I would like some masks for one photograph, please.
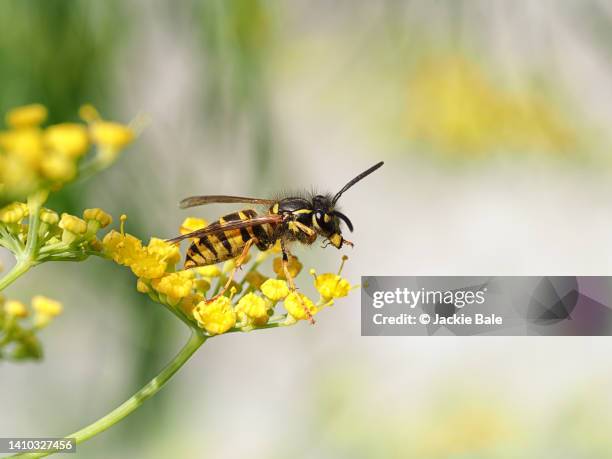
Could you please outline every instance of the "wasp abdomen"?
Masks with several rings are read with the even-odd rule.
[[[273,237],[273,228],[267,223],[239,229],[229,230],[201,237],[197,239],[192,243],[187,251],[185,263],[185,268],[210,265],[238,257],[242,252],[247,242],[252,239],[260,250],[265,250],[270,247]],[[257,212],[251,208],[226,215],[208,226],[218,225],[222,226],[227,223],[234,221],[247,221],[257,216]]]

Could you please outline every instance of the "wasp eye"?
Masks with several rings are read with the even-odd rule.
[[[319,221],[323,219],[323,216],[321,212],[316,212],[315,214],[315,218]]]

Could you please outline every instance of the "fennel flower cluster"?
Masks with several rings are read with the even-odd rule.
[[[44,207],[49,195],[76,178],[85,178],[108,167],[137,134],[131,126],[103,120],[92,106],[81,107],[80,116],[86,123],[64,123],[43,127],[48,114],[46,108],[38,103],[12,109],[6,116],[7,131],[0,131],[0,247],[9,250],[15,257],[15,263],[9,271],[0,277],[0,292],[30,269],[44,262],[57,261],[81,261],[92,255],[102,256],[102,245],[97,233],[112,223],[111,216],[99,208],[86,209],[79,216]],[[0,356],[16,358],[39,358],[43,352],[35,333],[48,324],[52,318],[61,312],[61,304],[39,295],[33,298],[29,309],[21,301],[0,299]]]
[[[121,150],[133,140],[135,134],[133,129],[118,123],[102,120],[97,112],[91,105],[81,107],[80,114],[85,123],[66,122],[45,127],[42,126],[48,115],[47,108],[38,103],[12,109],[5,117],[7,129],[0,133],[0,205],[12,199],[21,199],[38,190],[56,190],[77,177],[81,169],[101,169],[111,164]]]
[[[7,299],[0,295],[0,359],[22,360],[29,359],[40,359],[42,355],[42,347],[36,334],[50,323],[53,318],[61,314],[63,308],[61,303],[41,295],[33,296],[29,307],[20,301]]]
[[[146,244],[124,231],[123,216],[121,230],[109,232],[102,241],[104,253],[117,263],[129,267],[137,278],[137,290],[164,306],[192,327],[196,327],[209,336],[221,334],[232,331],[250,331],[254,329],[292,325],[301,320],[309,319],[323,309],[334,304],[335,299],[347,296],[353,286],[341,276],[343,261],[338,273],[326,273],[318,275],[315,270],[309,270],[319,297],[314,300],[299,292],[291,290],[284,276],[279,246],[260,253],[242,266],[244,273],[241,280],[234,280],[225,295],[217,296],[228,280],[228,275],[235,267],[235,260],[226,261],[222,266],[211,265],[184,270],[176,267],[181,258],[178,246],[154,237]],[[203,219],[187,218],[179,230],[184,234],[206,226]],[[291,257],[288,268],[292,277],[298,276],[303,266],[296,257]],[[270,278],[260,271],[262,264],[272,255],[272,269],[275,275]]]

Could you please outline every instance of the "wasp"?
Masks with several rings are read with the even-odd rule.
[[[355,177],[333,196],[317,194],[307,197],[291,196],[279,199],[267,199],[221,195],[195,196],[184,199],[179,204],[181,208],[187,208],[214,203],[239,203],[265,206],[266,213],[259,213],[253,209],[246,209],[226,215],[204,228],[167,240],[172,244],[190,238],[192,242],[187,251],[184,265],[185,269],[214,264],[235,258],[235,265],[224,287],[210,302],[224,294],[229,287],[237,269],[244,263],[251,248],[255,246],[262,251],[268,250],[280,240],[283,269],[291,290],[295,292],[296,288],[287,266],[290,254],[289,245],[294,242],[311,245],[321,236],[328,243],[339,249],[345,245],[353,246],[352,242],[343,238],[340,227],[342,221],[352,233],[354,227],[348,217],[336,208],[339,198],[351,187],[381,167],[385,163],[381,161]]]

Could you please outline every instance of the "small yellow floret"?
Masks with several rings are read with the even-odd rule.
[[[74,123],[64,123],[52,126],[46,129],[44,135],[44,140],[47,146],[54,150],[63,154],[71,158],[77,158],[81,156],[88,150],[89,142],[86,128],[82,125]]]
[[[0,220],[4,223],[19,223],[22,219],[28,215],[28,208],[26,204],[19,202],[15,202],[6,206],[0,210]]]
[[[94,142],[104,147],[110,148],[114,150],[118,150],[123,148],[131,142],[134,138],[134,133],[132,129],[119,123],[107,121],[96,121],[91,126],[91,136]]]
[[[256,325],[263,325],[267,322],[269,317],[265,300],[261,297],[253,293],[249,293],[242,297],[236,306],[236,312],[242,320],[245,316]]]
[[[209,334],[220,334],[224,333],[233,327],[236,322],[236,314],[233,309],[229,298],[222,296],[210,303],[201,302],[193,309],[193,316],[200,327],[205,329]]]
[[[181,257],[179,246],[175,244],[171,244],[162,239],[152,237],[147,247],[146,248],[149,253],[154,255],[158,257],[162,260],[171,265],[175,265],[179,261]]]
[[[173,302],[177,302],[180,299],[189,295],[193,286],[193,276],[187,271],[182,271],[180,272],[168,274],[158,279],[153,279],[151,282],[151,286],[157,291],[171,298]]]
[[[35,311],[39,314],[45,315],[53,317],[58,315],[62,313],[63,308],[61,303],[41,295],[38,295],[32,298],[32,306]]]
[[[26,306],[22,302],[14,300],[8,300],[4,305],[4,311],[10,316],[22,318],[28,316],[28,311]]]
[[[83,214],[84,220],[93,220],[99,223],[101,229],[111,224],[113,220],[111,216],[100,208],[93,208],[91,209],[86,209]]]
[[[316,276],[314,281],[315,287],[322,297],[326,300],[343,297],[347,296],[351,288],[350,282],[338,275],[330,273],[326,273]]]
[[[208,278],[218,277],[222,274],[220,269],[215,265],[210,265],[206,266],[203,266],[195,268],[195,271],[203,277]]]
[[[311,316],[314,316],[318,311],[318,309],[312,301],[306,296],[297,292],[291,292],[284,301],[285,310],[293,317],[298,320],[304,320],[309,318],[306,309],[309,311]]]
[[[297,257],[291,255],[287,262],[287,268],[291,277],[295,278],[300,272],[303,266]],[[285,273],[283,268],[282,257],[276,257],[273,261],[273,269],[279,278],[285,279]]]
[[[65,182],[72,180],[76,176],[77,170],[75,162],[70,158],[60,153],[54,152],[46,155],[42,160],[40,165],[43,175],[47,178],[54,181]]]
[[[46,208],[42,208],[40,212],[40,218],[41,222],[46,223],[50,225],[55,225],[59,222],[59,218],[58,214],[54,211]]]
[[[277,301],[281,300],[286,297],[289,293],[289,289],[286,282],[283,280],[271,279],[267,279],[261,286],[261,290],[264,295],[268,298],[273,301]]]
[[[43,123],[46,119],[48,113],[46,107],[40,104],[31,104],[12,109],[6,114],[6,123],[13,128],[19,128],[37,126]]]
[[[204,219],[189,217],[184,220],[179,229],[181,235],[187,234],[202,228],[205,228],[208,224]]]
[[[85,233],[87,229],[87,225],[85,221],[75,216],[66,213],[62,213],[61,219],[59,223],[59,227],[73,234],[80,235]]]

